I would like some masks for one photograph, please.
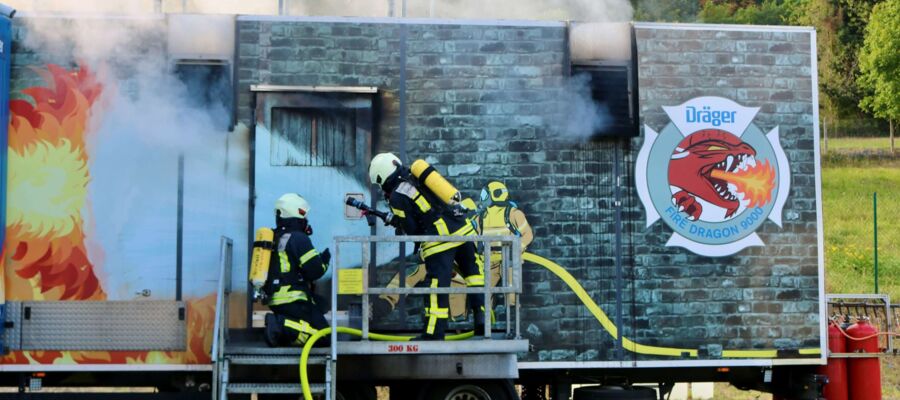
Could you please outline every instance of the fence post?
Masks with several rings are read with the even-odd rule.
[[[824,126],[823,133],[823,138],[824,146],[823,153],[827,153],[828,149],[828,119],[824,117],[823,122],[823,128]]]
[[[889,118],[889,128],[890,142],[890,146],[891,154],[894,154],[895,148],[894,141],[894,137],[893,120]]]
[[[873,192],[873,220],[874,242],[874,286],[875,294],[879,294],[878,273],[878,246],[877,223],[877,192]]]

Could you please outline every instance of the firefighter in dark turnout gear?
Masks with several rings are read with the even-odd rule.
[[[394,154],[382,153],[373,157],[369,170],[371,182],[381,187],[395,217],[398,234],[416,235],[466,236],[475,234],[475,230],[470,220],[463,215],[457,215],[449,209],[426,188],[417,187],[417,183],[408,170]],[[418,244],[420,255],[426,266],[425,284],[430,287],[446,288],[450,285],[454,260],[469,287],[479,287],[484,285],[483,269],[476,262],[474,242],[426,242]],[[443,340],[449,316],[449,300],[447,294],[431,294],[426,304],[426,327],[424,333],[418,338],[424,340]],[[476,334],[483,333],[484,303],[482,295],[468,295],[468,305],[474,311]]]
[[[310,207],[307,201],[297,194],[290,193],[282,196],[276,201],[276,226],[274,237],[275,254],[271,257],[268,276],[264,289],[268,298],[267,304],[274,313],[266,316],[265,338],[269,346],[302,345],[315,333],[329,325],[315,300],[312,283],[321,277],[328,269],[331,254],[328,249],[319,254],[312,244],[309,236],[313,233],[306,217]],[[323,338],[316,345],[327,345],[329,338]]]

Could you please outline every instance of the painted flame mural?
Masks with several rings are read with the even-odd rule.
[[[748,207],[760,207],[768,204],[771,200],[771,195],[775,185],[775,170],[767,159],[760,163],[758,163],[743,170],[739,170],[735,172],[729,172],[718,170],[711,171],[710,176],[736,185],[736,191],[744,194],[748,202]]]
[[[101,92],[101,87],[87,68],[71,73],[56,65],[48,65],[46,70],[39,70],[49,87],[32,87],[21,91],[33,99],[34,104],[24,100],[10,100],[11,118],[9,130],[9,203],[6,248],[9,260],[5,266],[7,299],[15,300],[97,300],[106,298],[88,258],[84,240],[82,209],[86,201],[89,176],[85,146],[85,130],[92,106]],[[20,284],[21,279],[29,279],[30,285]]]
[[[107,295],[97,271],[102,259],[102,250],[92,248],[89,256],[85,233],[94,221],[85,211],[89,202],[88,189],[91,178],[86,140],[91,133],[88,124],[92,116],[104,111],[98,100],[104,89],[90,69],[84,66],[71,70],[52,64],[33,69],[45,82],[45,86],[30,87],[20,92],[32,100],[10,100],[8,195],[9,199],[7,229],[3,262],[6,298],[13,301],[66,300],[107,300]],[[208,363],[215,312],[215,293],[187,300],[188,352],[76,352],[44,351],[14,352],[0,359],[0,363],[154,363]]]

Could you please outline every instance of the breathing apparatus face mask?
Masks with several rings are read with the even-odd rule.
[[[393,191],[399,184],[402,179],[403,173],[403,168],[401,164],[397,164],[397,169],[386,178],[384,182],[379,185],[381,189],[385,202],[389,202],[390,197]]]
[[[290,224],[298,227],[298,228],[309,236],[313,235],[313,230],[307,219],[293,218],[286,219],[281,217],[280,211],[276,211],[276,226],[283,227]]]
[[[484,208],[489,207],[492,203],[491,197],[486,187],[481,190],[480,197],[480,206]]]
[[[299,223],[301,224],[301,230],[309,236],[313,235],[313,230],[311,226],[308,221],[309,220],[303,219],[301,219]]]
[[[480,196],[480,208],[487,208],[493,206],[504,207],[509,204],[507,190],[504,188],[496,188],[492,190],[488,187],[482,189]],[[504,200],[494,200],[498,198]]]

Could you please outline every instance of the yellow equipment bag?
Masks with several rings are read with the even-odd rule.
[[[274,250],[274,233],[272,229],[263,227],[257,230],[252,252],[249,280],[250,280],[254,288],[258,290],[266,283],[272,251]]]
[[[449,205],[454,205],[459,204],[462,199],[460,192],[424,160],[419,159],[412,163],[410,170],[413,175],[420,183],[424,185],[442,201]]]

